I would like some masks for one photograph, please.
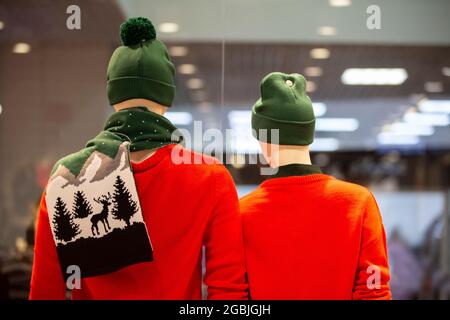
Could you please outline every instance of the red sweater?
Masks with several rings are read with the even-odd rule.
[[[241,212],[243,220],[244,242],[250,294],[251,299],[390,299],[391,295],[388,283],[389,273],[385,236],[381,218],[375,199],[367,189],[357,185],[340,181],[324,174],[313,174],[302,176],[293,176],[269,179],[262,183],[257,190],[241,199]],[[367,285],[367,281],[373,285],[376,278],[374,270],[379,270],[379,289],[370,289]]]
[[[154,261],[149,263],[140,263],[106,275],[82,279],[81,289],[72,291],[72,299],[201,299],[202,272],[201,268],[202,244],[206,247],[206,272],[204,281],[208,288],[208,299],[247,299],[247,285],[245,280],[244,257],[238,199],[232,179],[225,167],[215,159],[182,149],[188,157],[200,159],[201,164],[175,164],[170,160],[174,144],[160,149],[151,157],[137,164],[133,163],[134,176],[145,220],[154,249]],[[52,236],[44,197],[43,196],[38,216],[34,263],[31,284],[30,299],[65,299],[65,284],[62,277],[55,246]]]

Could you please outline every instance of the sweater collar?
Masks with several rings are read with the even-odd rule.
[[[315,174],[322,174],[322,172],[319,166],[304,164],[290,164],[282,166],[279,167],[277,173],[272,177],[275,178],[280,178],[294,176],[303,176]]]

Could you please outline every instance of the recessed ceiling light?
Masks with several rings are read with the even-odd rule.
[[[175,33],[179,31],[179,26],[177,23],[169,22],[164,22],[166,23],[161,23],[158,27],[159,31],[163,33]]]
[[[13,48],[13,52],[17,54],[26,54],[30,52],[31,48],[31,46],[27,43],[16,43]]]
[[[315,138],[313,142],[310,146],[310,150],[314,152],[318,152],[323,151],[321,152],[330,151],[334,151],[338,150],[339,146],[339,140],[335,138]]]
[[[350,6],[351,4],[351,0],[329,0],[329,2],[330,6],[337,7],[343,7]]]
[[[234,129],[238,126],[248,128],[251,126],[251,117],[252,111],[248,110],[233,110],[228,113],[228,118],[230,125],[230,127]]]
[[[343,84],[350,85],[401,85],[408,77],[406,70],[402,68],[393,68],[389,69],[385,68],[350,68],[345,70],[341,76],[341,80]]]
[[[378,133],[377,139],[378,143],[382,145],[414,145],[419,144],[420,140],[418,136],[410,135],[400,135],[394,134],[387,132],[383,132],[379,134]]]
[[[196,78],[192,78],[187,81],[187,87],[190,89],[199,89],[203,87],[204,85],[204,81],[202,79]]]
[[[179,111],[175,112],[167,112],[164,114],[164,118],[165,117],[171,121],[174,125],[188,125],[192,123],[193,119],[192,114],[188,112],[182,112]]]
[[[333,132],[352,132],[358,129],[359,125],[359,121],[354,118],[317,118],[315,128],[316,131]]]
[[[319,102],[314,102],[312,103],[314,114],[317,117],[323,116],[326,113],[327,109],[325,103]]]
[[[377,139],[379,144],[386,145],[413,145],[417,144],[421,141],[420,140],[418,136],[406,135],[405,136],[387,133],[388,132],[383,132],[378,134]]]
[[[328,49],[324,48],[315,48],[311,50],[310,53],[311,58],[316,59],[328,59],[330,55],[330,51]]]
[[[425,136],[429,136],[434,134],[434,129],[432,126],[428,125],[421,125],[402,122],[396,122],[389,125],[387,125],[383,130],[383,132],[386,132],[397,135],[404,135]]]
[[[450,67],[443,67],[442,69],[442,73],[445,77],[446,76],[450,77]]]
[[[434,82],[428,81],[430,82],[425,82],[424,87],[425,91],[429,92],[430,93],[438,93],[443,91],[443,86],[442,82]]]
[[[403,121],[415,125],[419,125],[440,126],[446,126],[450,124],[449,114],[443,113],[420,113],[412,111],[413,112],[407,112],[403,117]]]
[[[197,70],[196,66],[192,64],[182,64],[178,66],[178,72],[182,74],[189,75],[190,75],[194,74]]]
[[[317,87],[316,83],[312,81],[307,81],[306,86],[306,91],[308,92],[312,92],[316,91]]]
[[[322,75],[322,68],[313,66],[314,67],[306,67],[304,71],[304,74],[309,77],[318,77]]]
[[[329,26],[322,26],[317,29],[318,34],[324,36],[333,36],[337,34],[337,31],[335,27]]]
[[[2,21],[0,21],[0,29],[1,31],[4,27],[4,22]]]
[[[171,56],[178,57],[186,56],[188,53],[188,48],[184,46],[171,46],[169,49],[169,53]]]
[[[424,99],[419,102],[418,106],[420,111],[422,112],[429,113],[446,113],[450,114],[450,100],[430,100]]]

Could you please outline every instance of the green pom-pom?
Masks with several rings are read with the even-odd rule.
[[[151,21],[144,17],[138,17],[134,18],[131,18],[121,24],[120,29],[120,35],[123,45],[127,46],[131,46],[136,45],[143,41],[151,40],[156,38],[156,32],[154,27]]]

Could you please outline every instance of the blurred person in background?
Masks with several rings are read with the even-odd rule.
[[[419,299],[437,299],[441,298],[448,299],[450,296],[450,276],[447,270],[444,270],[441,265],[441,254],[443,237],[443,222],[445,213],[443,213],[434,219],[428,227],[425,233],[425,237],[420,249],[421,264],[423,272],[419,295]]]
[[[104,130],[81,151],[60,160],[55,166],[41,202],[38,218],[30,299],[65,299],[68,267],[79,266],[81,284],[72,288],[72,299],[201,299],[202,268],[202,246],[205,246],[206,272],[204,279],[208,299],[247,299],[247,289],[238,199],[232,178],[223,165],[213,158],[192,152],[181,147],[182,137],[176,133],[177,128],[163,115],[173,102],[175,92],[174,79],[174,68],[164,44],[157,38],[153,24],[147,18],[132,18],[120,26],[123,46],[116,49],[110,60],[108,68],[108,97],[116,112],[107,120]],[[177,164],[172,160],[175,156],[189,161]]]
[[[405,241],[402,237],[398,229],[394,229],[391,234],[388,244],[389,250],[389,259],[391,270],[391,280],[390,284],[393,296],[393,298],[402,300],[409,299],[417,299],[422,281],[423,273],[422,267],[419,263],[412,249]]]
[[[311,101],[306,92],[306,81],[302,75],[275,72],[266,76],[261,83],[261,97],[254,105],[252,111],[252,126],[254,136],[259,140],[263,154],[270,166],[275,169],[275,174],[261,184],[255,191],[240,200],[250,297],[254,299],[392,299],[388,282],[390,278],[385,233],[380,213],[374,196],[364,187],[342,181],[322,173],[320,168],[311,164],[308,146],[314,141],[315,118]],[[278,140],[273,134],[278,132]]]

